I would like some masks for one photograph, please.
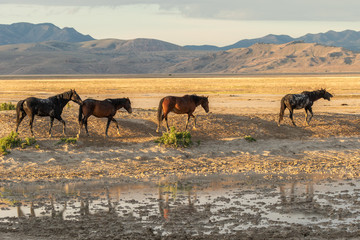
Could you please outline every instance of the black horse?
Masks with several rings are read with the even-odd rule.
[[[321,98],[325,99],[329,101],[330,101],[331,96],[332,98],[334,96],[328,92],[324,89],[314,91],[310,92],[309,91],[305,91],[300,94],[288,94],[284,96],[281,100],[280,114],[279,115],[278,126],[280,126],[280,123],[283,119],[285,109],[288,108],[290,113],[290,118],[294,126],[296,126],[296,125],[293,119],[293,110],[295,109],[299,109],[304,108],[305,110],[305,121],[308,126],[312,117],[313,117],[312,106],[314,102]],[[308,112],[310,112],[311,116],[309,118],[308,116]]]
[[[27,98],[18,102],[16,109],[17,118],[16,125],[16,133],[20,124],[26,115],[28,115],[30,120],[30,129],[33,136],[34,136],[33,129],[33,123],[35,115],[43,117],[45,116],[49,116],[51,121],[50,124],[49,135],[51,138],[51,131],[53,124],[54,119],[59,120],[63,125],[63,133],[65,136],[65,122],[61,116],[63,109],[70,100],[71,100],[81,105],[82,101],[80,97],[76,92],[77,91],[70,89],[72,90],[47,98],[48,99],[43,99],[32,97]]]
[[[117,111],[118,110],[123,107],[129,112],[127,113],[132,113],[131,103],[129,98],[119,98],[117,99],[106,99],[102,101],[99,100],[89,99],[84,100],[82,105],[80,105],[78,119],[79,123],[79,127],[78,138],[80,134],[82,126],[85,125],[86,132],[89,137],[87,125],[88,118],[92,115],[99,118],[104,118],[105,116],[108,120],[106,128],[105,135],[108,136],[108,130],[111,120],[116,124],[118,135],[120,135],[119,128],[118,124],[114,117]]]

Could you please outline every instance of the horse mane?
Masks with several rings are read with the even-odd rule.
[[[70,91],[67,91],[60,94],[58,94],[54,96],[53,96],[49,98],[63,99],[70,100],[72,93],[71,89]]]
[[[318,89],[320,90],[310,91],[303,91],[301,94],[307,95],[311,100],[316,100],[320,98],[324,97],[324,95],[326,92],[326,90],[324,89]]]
[[[127,98],[120,98],[112,99],[108,98],[110,99],[105,99],[105,101],[109,101],[114,105],[118,106],[118,105],[126,103],[126,101],[130,100]]]
[[[204,97],[198,96],[195,94],[191,95],[185,95],[184,97],[186,96],[191,97],[189,98],[193,100],[196,105],[199,105],[202,99],[204,99]]]

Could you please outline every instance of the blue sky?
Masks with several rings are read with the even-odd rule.
[[[350,0],[253,0],[249,1],[239,0],[114,0],[63,0],[58,2],[47,0],[0,0],[0,24],[9,24],[17,22],[23,22],[40,23],[49,22],[61,27],[73,27],[78,31],[84,34],[88,34],[97,39],[114,38],[120,39],[153,38],[181,45],[188,45],[193,44],[200,45],[205,44],[221,46],[232,44],[242,39],[261,37],[271,33],[276,34],[286,34],[296,38],[307,33],[317,33],[331,30],[340,31],[349,29],[359,31],[360,25],[360,15],[358,11],[360,7],[360,1]]]

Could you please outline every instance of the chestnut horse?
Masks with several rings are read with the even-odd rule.
[[[170,112],[173,112],[177,114],[188,114],[185,130],[186,130],[189,122],[190,117],[194,117],[194,128],[196,128],[196,118],[193,114],[197,106],[201,105],[204,109],[207,114],[209,111],[209,106],[208,97],[204,97],[195,95],[186,95],[182,97],[168,96],[161,99],[159,104],[157,116],[158,122],[158,126],[156,132],[159,132],[162,120],[164,119],[166,120],[167,130],[169,131],[168,119],[167,117]]]
[[[329,101],[330,101],[331,96],[332,98],[334,96],[328,92],[324,89],[319,89],[321,90],[311,91],[304,91],[300,94],[288,94],[284,96],[281,100],[281,105],[278,123],[278,126],[280,126],[280,123],[283,119],[285,109],[288,108],[290,113],[290,118],[292,122],[292,123],[295,127],[296,125],[293,118],[293,113],[294,109],[299,109],[304,108],[305,110],[305,122],[308,126],[313,115],[312,108],[313,103],[321,98],[325,99]],[[308,117],[308,112],[312,115]]]
[[[76,92],[77,91],[70,89],[72,90],[47,98],[48,99],[43,99],[32,97],[27,98],[18,102],[16,109],[17,118],[16,123],[16,133],[20,124],[26,115],[28,115],[30,120],[30,127],[31,133],[34,137],[33,128],[34,116],[50,116],[50,124],[49,135],[51,138],[51,132],[53,124],[55,118],[63,124],[63,134],[65,134],[65,122],[61,116],[63,109],[70,100],[75,102],[81,105],[82,101],[80,97]]]
[[[105,134],[108,137],[108,130],[111,120],[116,124],[117,130],[118,135],[120,135],[119,127],[117,121],[113,118],[118,110],[123,107],[127,110],[128,113],[132,113],[132,109],[131,104],[129,98],[119,98],[117,99],[106,99],[102,101],[98,100],[90,99],[86,99],[80,107],[79,110],[79,114],[78,118],[79,124],[79,131],[77,136],[79,137],[81,130],[82,126],[85,125],[86,132],[89,137],[87,125],[87,121],[90,116],[93,115],[98,118],[108,118]]]

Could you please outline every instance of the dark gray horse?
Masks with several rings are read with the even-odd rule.
[[[44,116],[49,116],[51,121],[50,124],[49,135],[51,138],[51,131],[53,124],[54,119],[56,119],[63,123],[63,134],[65,134],[65,122],[61,116],[63,109],[70,100],[71,100],[81,105],[82,101],[78,94],[77,94],[75,90],[71,90],[48,98],[47,99],[43,99],[32,97],[27,98],[18,102],[16,109],[17,116],[16,129],[16,133],[20,124],[26,115],[28,115],[30,120],[30,129],[33,136],[34,136],[33,129],[33,123],[35,115],[43,117]]]
[[[278,126],[280,126],[280,123],[283,119],[285,109],[288,108],[290,113],[290,118],[294,126],[296,126],[296,125],[293,119],[293,113],[294,109],[300,109],[304,108],[305,110],[305,121],[308,126],[312,117],[313,117],[312,106],[314,102],[321,98],[325,99],[329,101],[330,101],[331,96],[332,98],[334,96],[328,92],[324,89],[314,91],[310,92],[311,91],[305,91],[300,94],[288,94],[284,96],[281,100],[280,114],[279,115]],[[308,116],[308,112],[310,112],[311,116],[309,118]]]

